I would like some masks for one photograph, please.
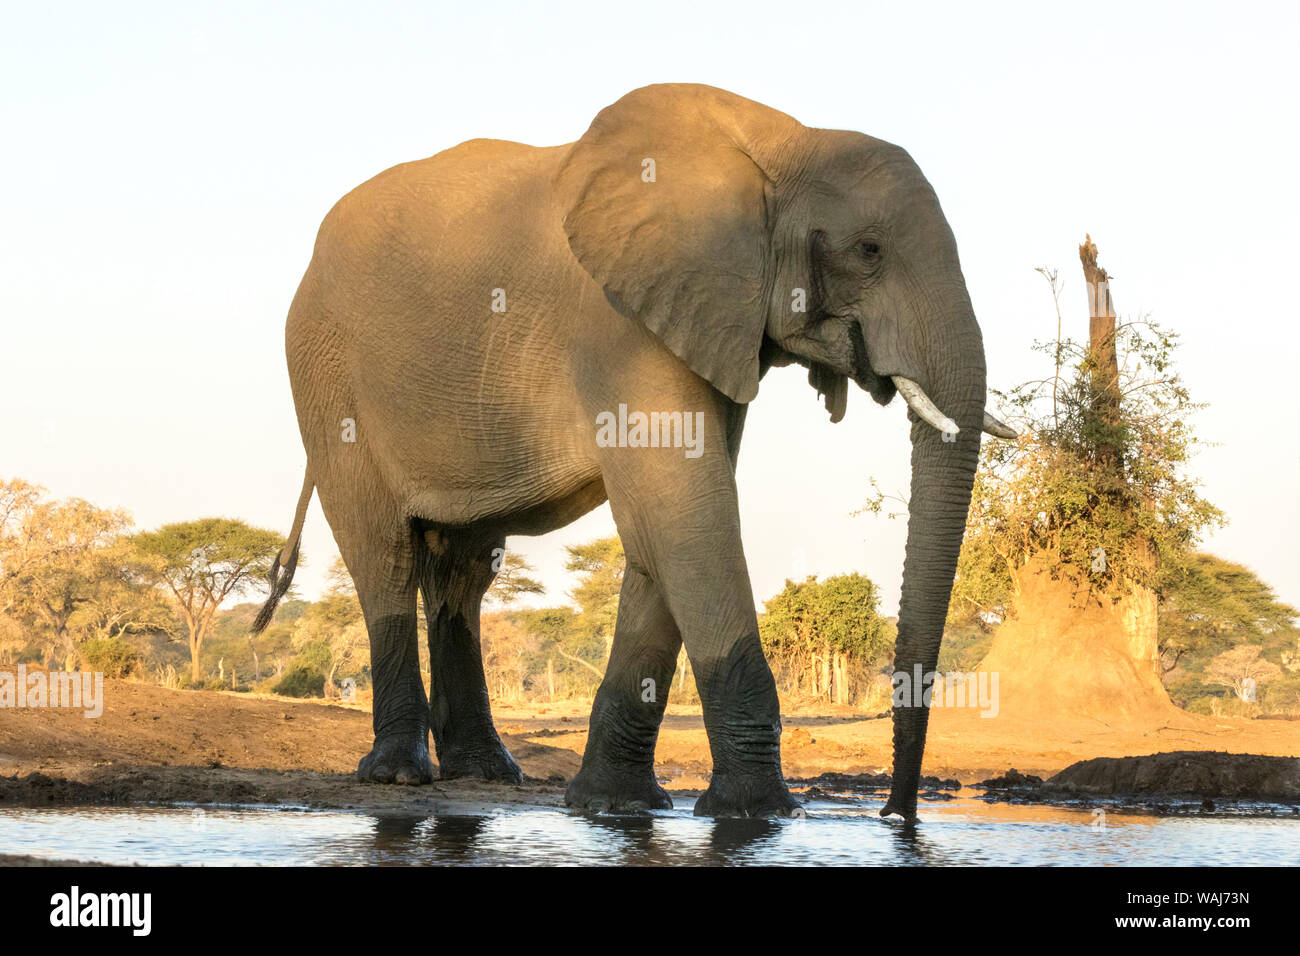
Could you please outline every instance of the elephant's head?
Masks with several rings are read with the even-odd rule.
[[[904,149],[859,133],[808,128],[781,113],[713,87],[665,84],[636,90],[600,113],[584,137],[571,148],[556,178],[556,193],[571,249],[617,310],[642,322],[693,370],[737,403],[754,399],[764,364],[803,363],[835,421],[843,414],[849,378],[885,405],[900,391],[910,408],[913,476],[895,665],[903,673],[934,670],[967,512],[982,428],[1009,436],[1005,426],[986,416],[984,351],[951,232],[930,185]],[[917,706],[895,708],[893,791],[884,811],[914,816],[928,712]]]

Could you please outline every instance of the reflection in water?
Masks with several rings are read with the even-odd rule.
[[[121,863],[204,865],[305,864],[346,865],[846,865],[1145,865],[1300,864],[1300,820],[1291,815],[1266,817],[1163,817],[1110,813],[1101,827],[1088,807],[1064,809],[1038,806],[988,805],[970,798],[924,806],[918,827],[879,818],[880,798],[866,796],[850,802],[810,801],[805,820],[710,820],[692,817],[690,807],[638,816],[589,815],[544,808],[503,808],[486,815],[325,812],[276,808],[116,808],[0,810],[0,853]]]
[[[647,865],[675,865],[683,862],[661,836],[656,837],[656,820],[650,815],[625,815],[613,816],[592,814],[583,816],[584,822],[596,832],[607,834],[611,842],[611,849],[616,848],[624,857],[640,859]]]
[[[750,862],[752,857],[763,855],[755,849],[764,840],[778,835],[785,824],[774,820],[750,819],[691,820],[691,825],[679,825],[680,817],[637,815],[616,816],[586,815],[582,819],[590,828],[607,833],[616,841],[619,855],[623,860],[641,865],[726,865]]]
[[[928,866],[943,865],[947,862],[942,857],[942,852],[924,838],[923,828],[913,823],[908,823],[896,817],[886,822],[890,827],[892,845],[894,849],[895,863],[901,866]]]
[[[764,844],[775,841],[786,825],[801,826],[806,824],[806,820],[800,819],[788,824],[772,819],[720,819],[712,822],[710,842],[712,858],[709,862],[722,864],[752,862],[759,862],[763,856]]]
[[[481,816],[457,815],[414,815],[398,813],[385,813],[373,817],[372,841],[373,853],[360,852],[356,863],[403,865],[435,855],[443,864],[472,863],[477,839],[489,818]]]

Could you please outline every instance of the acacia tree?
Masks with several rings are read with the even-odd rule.
[[[1220,654],[1238,645],[1257,644],[1266,637],[1291,628],[1297,616],[1296,610],[1278,599],[1271,587],[1245,566],[1206,553],[1193,553],[1162,568],[1160,589],[1162,594],[1159,622],[1159,637],[1162,672],[1171,672],[1190,654],[1193,658]]]
[[[1248,703],[1256,702],[1255,693],[1259,687],[1282,676],[1282,668],[1261,656],[1262,648],[1257,645],[1240,645],[1218,655],[1210,661],[1205,670],[1206,682],[1231,688],[1237,698]]]
[[[523,699],[527,690],[530,658],[539,649],[540,640],[509,615],[502,613],[484,614],[481,623],[481,643],[483,662],[491,697],[495,700],[518,701]],[[541,675],[549,699],[553,699],[555,692],[554,668]]]
[[[578,582],[570,595],[580,608],[579,627],[602,641],[604,646],[604,658],[607,662],[612,646],[626,561],[621,539],[616,535],[565,548],[569,556],[566,562],[566,570],[577,573]],[[604,671],[597,671],[597,677]]]
[[[43,636],[47,658],[61,653],[65,668],[74,668],[83,638],[117,636],[128,631],[169,630],[171,622],[168,610],[138,579],[140,560],[126,535],[133,521],[125,510],[100,508],[80,499],[46,501],[42,488],[17,479],[0,484],[0,611],[18,625]]]
[[[580,612],[567,606],[508,611],[508,619],[521,628],[530,646],[524,653],[530,675],[542,670],[548,698],[583,696],[591,697],[603,675],[603,642],[585,626]]]
[[[623,546],[616,535],[568,547],[566,569],[577,574],[577,583],[569,595],[576,607],[553,607],[510,611],[507,618],[521,629],[528,646],[517,654],[518,664],[543,681],[550,699],[560,692],[565,696],[590,695],[602,678],[612,644],[625,565]],[[509,629],[498,629],[492,637],[496,645],[516,635]]]
[[[9,664],[14,663],[16,656],[21,653],[27,644],[27,640],[22,627],[17,620],[7,614],[0,614],[0,664]]]
[[[215,613],[226,599],[259,587],[268,575],[285,542],[277,532],[254,527],[235,519],[208,518],[165,525],[157,530],[136,535],[133,540],[140,553],[149,559],[145,573],[147,580],[174,597],[187,630],[191,662],[191,679],[195,684],[202,680],[201,654],[203,643],[210,630]]]
[[[168,598],[145,582],[152,563],[148,557],[140,554],[129,537],[117,538],[105,548],[101,560],[104,572],[91,582],[84,598],[70,622],[78,635],[85,638],[114,639],[133,633],[155,633],[173,637],[179,623]]]
[[[34,534],[30,518],[42,499],[46,489],[18,478],[0,481],[0,612],[11,611],[21,591],[17,586],[18,580],[28,567],[48,555],[50,543],[44,536]]]
[[[18,580],[23,593],[20,604],[25,616],[44,626],[52,644],[63,652],[65,669],[75,667],[78,632],[73,625],[74,616],[91,600],[112,590],[124,590],[128,582],[117,574],[117,567],[125,558],[115,544],[119,536],[131,527],[131,516],[123,511],[100,509],[83,500],[73,499],[69,501],[45,504],[34,510],[31,521],[50,546],[46,558],[30,566]]]
[[[495,577],[484,598],[484,603],[490,605],[508,605],[514,603],[523,594],[543,594],[545,589],[541,582],[530,576],[536,570],[518,554],[511,551],[502,551]]]

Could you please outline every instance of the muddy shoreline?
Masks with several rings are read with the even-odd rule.
[[[143,807],[293,808],[403,815],[488,815],[502,809],[564,809],[564,781],[529,778],[517,786],[463,778],[416,787],[384,786],[358,782],[350,773],[171,766],[99,768],[76,780],[37,772],[0,778],[0,808]],[[1067,808],[1102,806],[1109,811],[1159,815],[1300,817],[1300,789],[1291,789],[1291,780],[1300,770],[1300,759],[1188,752],[1078,763],[1048,780],[1014,771],[968,786],[955,779],[922,778],[921,805],[969,797],[992,803],[1031,804]],[[890,783],[888,774],[827,773],[811,778],[792,778],[788,782],[801,801],[859,804],[864,797],[885,799]],[[701,791],[679,787],[663,780],[678,807]],[[1202,780],[1202,789],[1190,789],[1181,781]],[[1161,776],[1151,774],[1171,767],[1182,768]],[[1109,789],[1096,781],[1115,781]]]
[[[370,713],[362,706],[227,693],[182,691],[127,681],[106,681],[103,717],[89,720],[76,711],[0,709],[0,807],[159,805],[276,806],[405,813],[486,812],[511,805],[562,809],[565,784],[578,772],[587,736],[588,702],[564,701],[551,704],[493,704],[499,731],[527,777],[519,786],[471,780],[438,781],[422,788],[361,784],[352,773],[371,742]],[[951,709],[932,714],[922,799],[938,803],[1016,769],[1042,786],[993,786],[977,791],[989,800],[1054,802],[1103,801],[1112,806],[1185,805],[1300,801],[1300,730],[1294,722],[1198,717],[1173,711],[1158,727],[1115,727],[1088,715],[1053,715],[1050,720],[982,719],[974,712]],[[893,732],[888,718],[824,704],[810,710],[786,703],[783,742],[784,771],[796,792],[811,796],[881,792],[887,787]],[[689,799],[707,787],[711,761],[699,709],[673,705],[664,719],[656,754],[656,774],[670,793]]]

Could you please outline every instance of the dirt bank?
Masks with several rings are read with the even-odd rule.
[[[519,787],[464,781],[440,782],[426,789],[359,786],[350,776],[371,742],[370,714],[364,707],[227,693],[180,691],[126,681],[106,681],[104,715],[90,720],[77,711],[54,709],[0,709],[0,800],[21,803],[195,802],[293,804],[320,807],[398,809],[514,803],[562,805],[563,784],[577,772],[586,740],[588,704],[581,702],[525,705],[495,704],[498,729],[529,779]],[[940,709],[933,712],[924,773],[970,784],[1003,773],[1010,767],[1046,778],[1083,759],[1177,751],[1210,750],[1283,756],[1300,755],[1300,723],[1286,721],[1204,718],[1178,713],[1166,724],[1138,728],[1109,726],[1101,720],[1075,717],[1031,723],[1006,717],[983,718],[974,710]],[[784,718],[783,765],[789,778],[812,778],[829,772],[855,774],[887,772],[891,759],[891,726],[888,717],[868,717],[844,707],[824,706],[813,712],[789,708]],[[660,735],[656,772],[670,790],[689,791],[704,788],[711,761],[698,707],[671,706]]]
[[[1097,758],[1076,763],[1044,782],[1044,792],[1077,795],[1110,795],[1126,797],[1197,797],[1233,800],[1300,801],[1300,758],[1246,754],[1184,751],[1122,758]]]

